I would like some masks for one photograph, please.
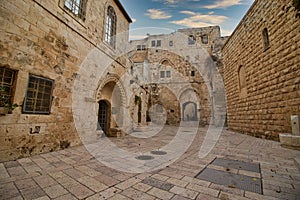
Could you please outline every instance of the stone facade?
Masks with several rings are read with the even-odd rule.
[[[226,109],[224,87],[222,78],[218,70],[222,68],[222,61],[221,48],[227,39],[220,36],[220,28],[217,26],[209,27],[182,29],[170,34],[156,35],[150,35],[141,40],[130,41],[130,45],[133,50],[129,54],[129,58],[132,63],[132,88],[137,98],[141,98],[140,104],[131,104],[131,115],[136,126],[138,124],[146,125],[149,122],[163,123],[156,120],[158,119],[165,120],[166,124],[178,125],[181,121],[189,125],[207,125],[212,124],[217,125],[221,125],[225,118]]]
[[[224,78],[227,100],[228,125],[230,129],[259,137],[277,140],[279,133],[291,132],[291,115],[299,115],[300,111],[300,49],[300,21],[297,17],[298,12],[290,0],[275,1],[269,0],[256,0],[226,43],[223,48],[224,70]]]
[[[95,0],[83,1],[83,10],[69,9],[64,0],[21,0],[19,1],[1,1],[0,10],[1,35],[0,58],[1,76],[13,70],[12,103],[20,105],[12,113],[0,116],[0,161],[8,160],[30,155],[47,152],[80,144],[80,139],[76,132],[73,116],[72,97],[74,90],[74,80],[84,81],[86,77],[83,77],[80,71],[81,65],[92,49],[105,54],[113,59],[113,55],[121,49],[125,49],[128,39],[128,31],[131,20],[118,0]],[[24,112],[24,99],[29,98],[28,83],[30,75],[47,80],[53,83],[53,90],[51,94],[51,108],[49,113],[43,114],[29,114]],[[122,36],[116,38],[115,49],[110,45],[104,42],[106,17],[109,5],[113,8],[117,17],[116,26],[116,34],[123,33]],[[113,66],[108,69],[115,70],[112,74],[124,71],[126,60],[120,58],[114,62]],[[94,102],[104,99],[111,101],[110,97],[103,97],[95,95]],[[101,68],[101,61],[97,67]]]

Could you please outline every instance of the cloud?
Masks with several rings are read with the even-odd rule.
[[[196,15],[196,13],[191,11],[180,11],[181,14],[192,15]]]
[[[241,0],[219,0],[217,1],[213,4],[204,6],[202,7],[209,9],[224,8],[230,7],[235,5],[239,5],[242,4]]]
[[[228,17],[220,15],[206,14],[196,13],[188,11],[182,11],[179,13],[186,14],[190,15],[192,16],[179,20],[169,22],[171,23],[188,27],[192,27],[193,28],[198,27],[202,27],[215,25],[219,25],[223,23],[224,21],[228,19]]]
[[[221,35],[224,36],[230,36],[232,34],[233,30],[231,30],[221,29]]]
[[[136,21],[136,19],[134,18],[132,18],[132,23],[135,23]]]
[[[148,9],[146,14],[144,14],[148,16],[152,19],[168,19],[172,17],[172,16],[158,9]]]

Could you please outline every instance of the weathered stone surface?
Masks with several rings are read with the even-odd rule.
[[[230,129],[259,137],[278,140],[280,133],[288,133],[292,132],[290,116],[300,114],[300,90],[299,77],[300,73],[299,66],[300,22],[298,18],[295,18],[296,11],[291,1],[287,0],[282,1],[262,0],[257,0],[242,20],[239,25],[228,40],[223,49],[224,73],[224,77],[227,99],[227,103],[228,125]],[[265,47],[263,33],[264,28],[267,28],[269,36],[269,46]]]
[[[1,44],[0,49],[0,66],[9,68],[17,71],[16,81],[13,102],[22,105],[26,94],[28,80],[29,74],[43,77],[54,80],[53,100],[50,115],[23,114],[20,106],[11,113],[0,117],[0,161],[10,160],[22,157],[56,150],[80,144],[81,142],[78,136],[75,128],[72,110],[72,96],[74,89],[73,87],[75,80],[81,78],[79,71],[82,63],[91,50],[95,49],[100,52],[106,52],[108,48],[113,52],[112,48],[103,42],[104,38],[105,21],[106,11],[109,5],[114,8],[117,16],[117,33],[128,31],[129,25],[129,21],[114,0],[105,1],[92,0],[87,2],[85,18],[80,18],[72,13],[64,7],[64,1],[60,0],[33,1],[29,0],[22,1],[5,1],[1,3],[0,12],[1,17],[0,40]],[[125,34],[125,40],[122,38],[118,39],[116,47],[122,49],[126,48],[123,41],[127,41],[129,34]],[[35,130],[36,125],[40,127],[40,134],[31,134],[31,130]]]

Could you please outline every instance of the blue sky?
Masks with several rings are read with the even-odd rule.
[[[140,39],[146,36],[147,33],[151,34],[170,33],[180,28],[199,27],[215,25],[219,25],[221,28],[221,33],[223,36],[230,35],[255,0],[120,0],[123,5],[134,22],[130,25],[130,39]]]

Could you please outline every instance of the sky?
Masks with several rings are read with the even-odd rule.
[[[182,28],[190,28],[210,26],[219,25],[221,29],[221,35],[226,36],[230,35],[236,27],[252,4],[255,0],[120,0],[133,22],[130,26],[130,40],[145,38],[147,34],[167,34]]]

